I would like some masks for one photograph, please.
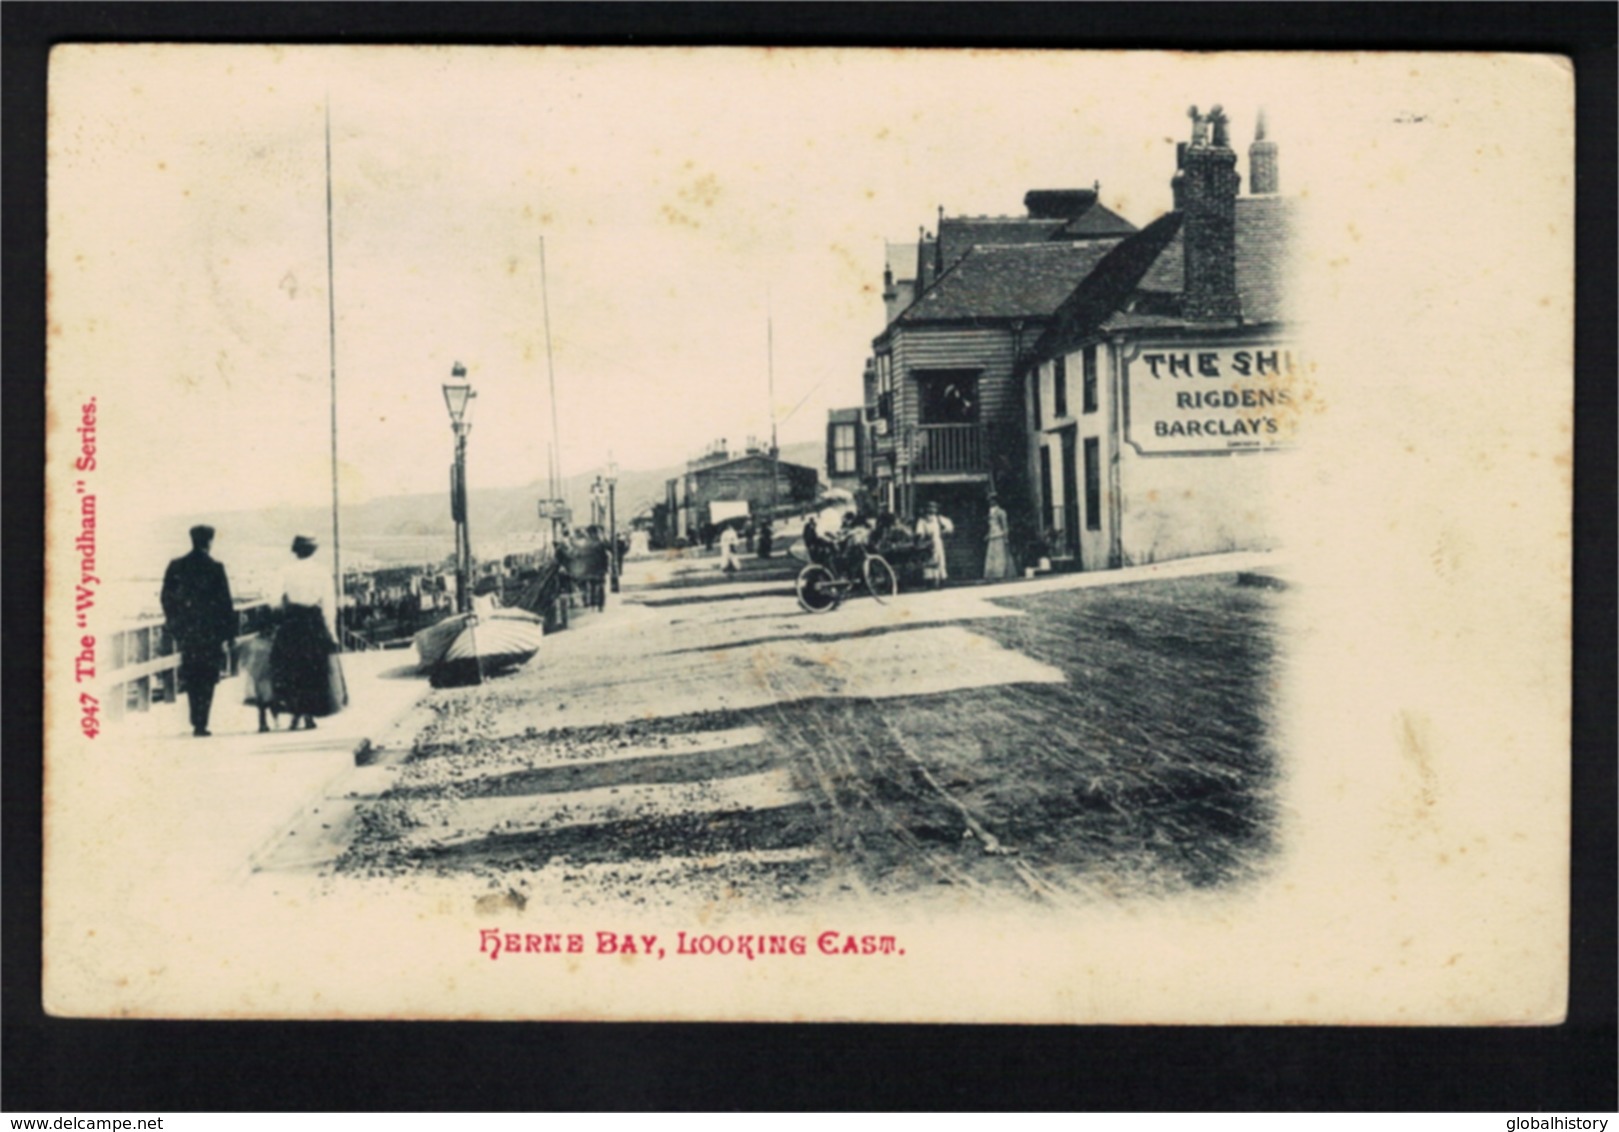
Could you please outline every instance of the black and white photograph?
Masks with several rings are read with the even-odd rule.
[[[52,52],[49,95],[44,1009],[65,1018],[776,1021],[977,1023],[1547,1025],[1564,1019],[1568,985],[1574,144],[1573,71],[1553,56],[701,48],[70,44]]]

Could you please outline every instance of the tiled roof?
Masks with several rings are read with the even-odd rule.
[[[1170,255],[1169,249],[1178,248],[1181,219],[1180,213],[1168,213],[1132,236],[1114,245],[1103,260],[1063,299],[1055,311],[1052,323],[1036,343],[1033,352],[1038,357],[1049,357],[1087,337],[1112,314],[1125,306],[1135,291],[1162,269],[1158,266]],[[1179,292],[1179,275],[1173,281],[1174,291]],[[1178,250],[1172,256],[1178,264]]]
[[[1192,324],[1178,315],[1178,300],[1184,286],[1184,252],[1181,213],[1169,213],[1119,244],[1063,302],[1033,351],[1039,357],[1049,357],[1104,329],[1185,327]],[[1236,281],[1244,324],[1275,322],[1284,318],[1285,262],[1296,212],[1293,201],[1277,197],[1238,197],[1235,218]]]
[[[1099,203],[1089,208],[1085,213],[1069,221],[1053,238],[1058,239],[1077,239],[1097,236],[1128,235],[1137,231],[1136,225]]]
[[[1017,217],[945,217],[940,227],[939,238],[942,262],[947,267],[954,263],[975,246],[1029,244],[1047,241],[1065,226],[1063,219],[1032,219]]]
[[[930,321],[991,320],[1048,316],[1119,242],[1114,239],[1098,239],[1075,243],[1050,243],[974,247],[895,321],[905,326]]]
[[[1036,190],[1025,199],[1037,202],[1042,197],[1074,197],[1066,205],[1074,211],[1072,215],[1035,215],[1017,216],[943,217],[938,234],[938,255],[945,267],[949,267],[975,246],[1024,244],[1057,241],[1065,242],[1100,237],[1124,237],[1138,230],[1133,224],[1097,201],[1093,190]]]

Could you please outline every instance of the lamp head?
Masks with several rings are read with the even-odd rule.
[[[446,405],[453,425],[460,428],[466,420],[470,412],[471,402],[476,394],[467,379],[465,367],[457,361],[452,368],[451,379],[443,384],[443,389]]]

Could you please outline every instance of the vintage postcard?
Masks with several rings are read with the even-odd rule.
[[[50,74],[44,1004],[60,1017],[1550,1025],[1564,1018],[1568,972],[1573,271],[1573,73],[1564,59],[1513,55],[99,45],[57,47]]]

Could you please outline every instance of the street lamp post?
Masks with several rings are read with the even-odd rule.
[[[457,361],[452,368],[451,379],[442,385],[455,439],[455,455],[451,473],[451,513],[455,523],[456,543],[457,611],[463,613],[471,609],[470,579],[471,558],[467,519],[466,460],[467,438],[471,430],[471,405],[476,393],[467,380],[465,367]]]
[[[601,534],[606,515],[606,492],[603,477],[598,475],[590,488],[591,502],[591,535],[597,546],[601,546]],[[604,597],[601,588],[606,583],[594,575],[592,566],[591,600],[597,609],[604,609]]]
[[[616,484],[618,465],[610,458],[606,479],[608,494],[608,504],[610,587],[612,593],[618,593],[620,589],[620,567],[616,526]]]

